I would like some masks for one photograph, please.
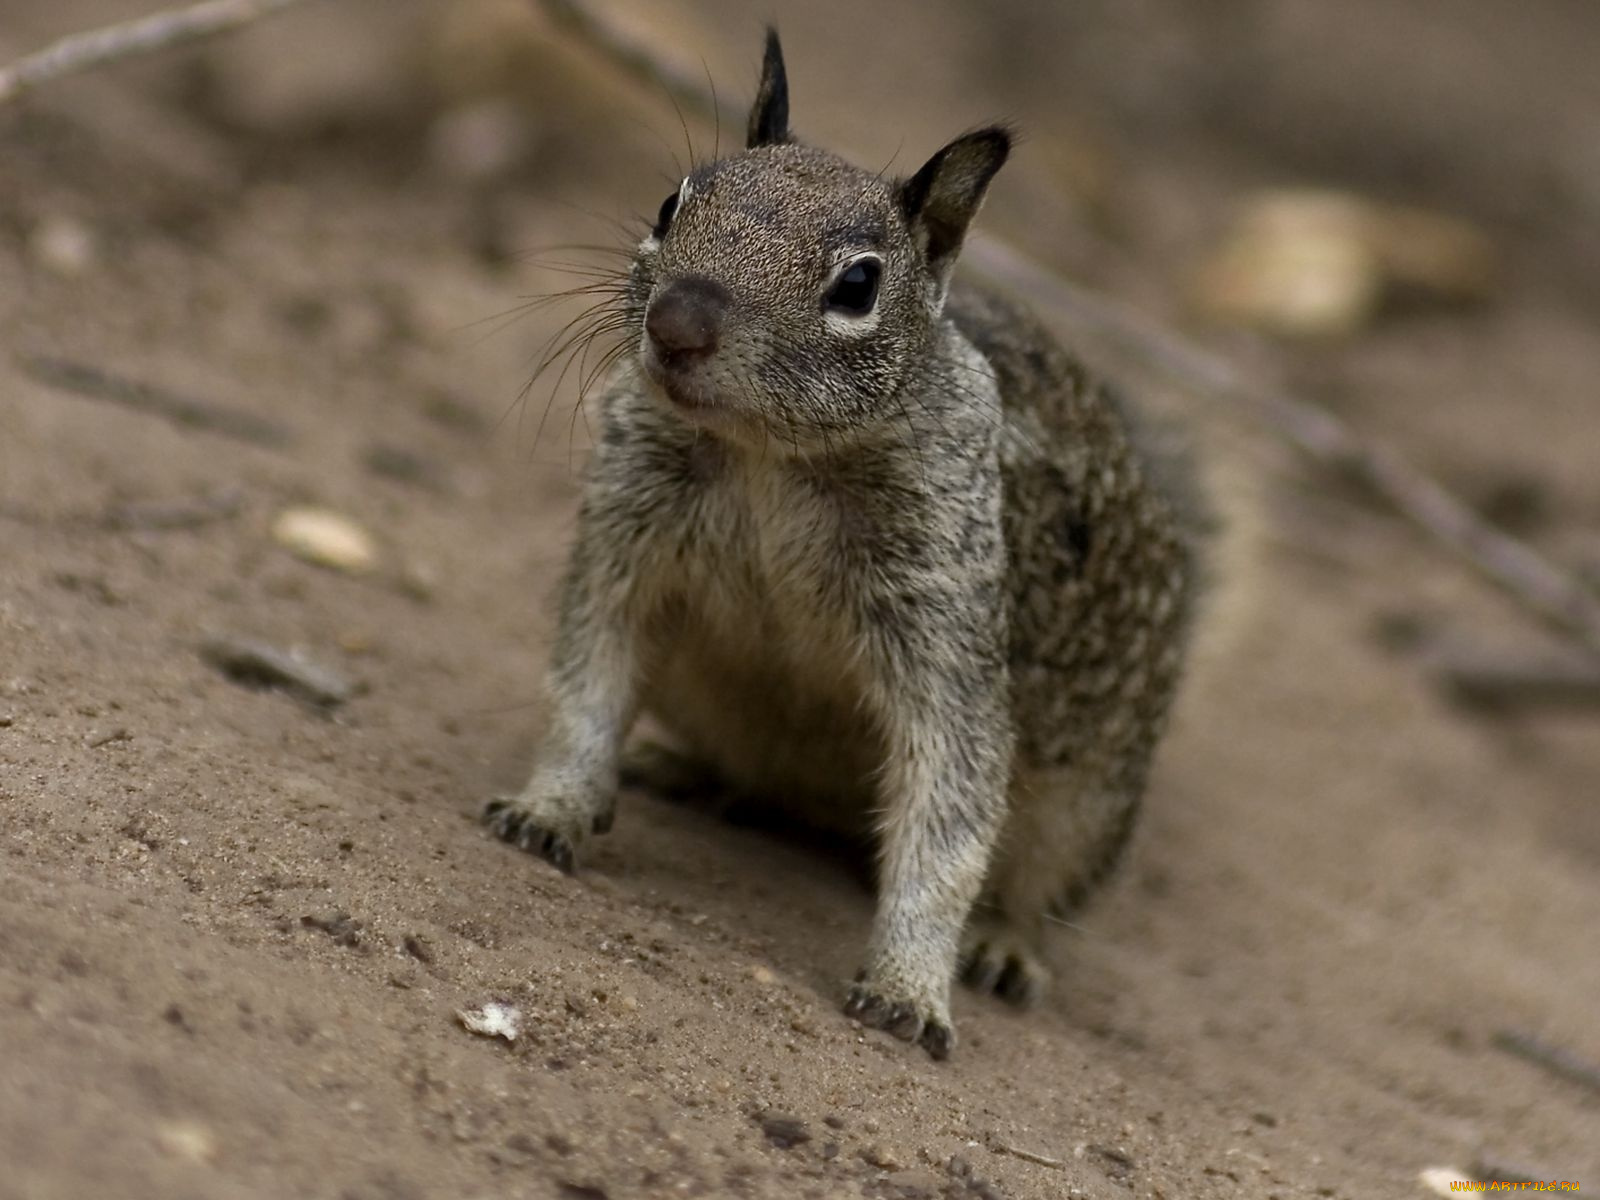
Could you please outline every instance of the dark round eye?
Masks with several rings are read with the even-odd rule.
[[[854,263],[841,274],[826,297],[827,309],[854,316],[863,316],[871,312],[876,302],[881,271],[881,264],[876,258],[864,258]]]
[[[656,223],[652,231],[652,236],[659,240],[664,237],[679,205],[679,192],[675,191],[666,198],[662,203],[659,210]]]

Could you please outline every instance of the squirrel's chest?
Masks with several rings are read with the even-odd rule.
[[[801,802],[804,797],[865,798],[882,753],[862,715],[869,687],[861,672],[858,581],[847,565],[852,519],[824,489],[792,486],[782,478],[734,479],[706,484],[666,535],[660,612],[642,700],[646,710],[744,791]],[[822,809],[808,813],[813,824],[829,821]],[[845,804],[849,812],[865,811],[863,805]]]
[[[850,572],[851,544],[868,515],[853,508],[850,496],[820,481],[796,478],[792,471],[768,465],[764,470],[733,469],[703,486],[683,524],[673,556],[679,570],[673,586],[699,623],[728,632],[740,631],[762,639],[776,651],[790,643],[816,644],[848,637],[846,630],[861,582]]]
[[[861,671],[858,582],[846,567],[851,518],[810,487],[790,488],[780,480],[748,486],[735,479],[724,494],[703,495],[672,550],[673,574],[643,697],[645,709],[742,791],[802,807],[810,823],[854,829],[865,810],[883,751],[863,714],[870,688]]]

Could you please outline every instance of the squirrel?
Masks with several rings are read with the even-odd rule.
[[[744,151],[694,168],[663,205],[619,285],[616,314],[627,342],[604,390],[547,680],[553,715],[521,794],[491,800],[483,816],[493,833],[569,872],[586,837],[610,830],[618,786],[713,781],[825,828],[873,838],[878,902],[862,969],[844,1000],[846,1014],[946,1058],[954,1044],[949,992],[955,978],[1022,1005],[1040,994],[1050,978],[1040,949],[1046,921],[1077,909],[1117,863],[1131,837],[1153,753],[1179,680],[1197,597],[1204,503],[1183,459],[1143,433],[1125,404],[1016,305],[951,278],[966,232],[1013,143],[1006,127],[981,128],[950,141],[908,179],[885,178],[791,137],[786,72],[778,36],[770,29]],[[624,745],[642,714],[663,726],[674,744]]]

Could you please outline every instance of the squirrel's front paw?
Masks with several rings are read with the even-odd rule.
[[[845,1014],[870,1027],[883,1030],[902,1040],[919,1044],[935,1059],[947,1059],[956,1040],[947,1011],[942,1005],[891,996],[868,981],[863,973],[852,986],[844,1006]]]
[[[498,837],[544,859],[564,873],[571,874],[575,868],[575,847],[582,837],[579,830],[564,831],[553,827],[556,823],[541,819],[522,797],[497,797],[484,807],[483,822]],[[612,822],[612,810],[608,807],[591,820],[592,833],[608,832]]]

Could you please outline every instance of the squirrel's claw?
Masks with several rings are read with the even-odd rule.
[[[1017,1008],[1029,1008],[1049,989],[1051,973],[1036,948],[1001,925],[986,927],[980,923],[979,927],[969,931],[958,969],[958,977],[969,987],[981,993],[993,993]]]
[[[844,1005],[845,1014],[869,1027],[880,1029],[902,1040],[919,1044],[936,1060],[947,1059],[954,1044],[954,1035],[948,1024],[936,1017],[920,1013],[914,1004],[904,1001],[890,1001],[874,992],[861,982],[857,982],[851,989]]]
[[[567,875],[575,871],[575,854],[572,842],[564,835],[544,828],[535,822],[526,808],[512,798],[500,797],[489,802],[485,807],[483,818],[485,825],[499,838],[540,857]]]

